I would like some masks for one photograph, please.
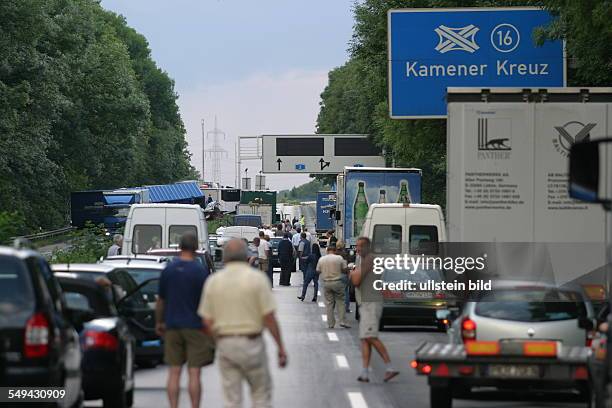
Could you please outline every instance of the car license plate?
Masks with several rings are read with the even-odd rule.
[[[417,292],[413,291],[405,291],[404,293],[404,297],[407,298],[416,298],[420,299],[433,297],[431,292],[425,292],[421,291]]]
[[[490,365],[489,368],[488,373],[490,377],[503,378],[538,378],[540,373],[539,367],[535,365]]]

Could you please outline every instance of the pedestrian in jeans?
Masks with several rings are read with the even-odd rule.
[[[383,342],[378,338],[379,332],[379,325],[382,312],[382,295],[380,291],[374,290],[372,285],[374,280],[377,279],[373,271],[373,266],[374,258],[371,252],[371,242],[369,238],[365,237],[360,237],[357,241],[357,253],[360,258],[360,265],[351,271],[350,278],[355,288],[357,301],[359,305],[360,318],[359,323],[359,334],[361,346],[363,368],[361,374],[357,380],[361,382],[369,382],[369,367],[372,350],[372,346],[377,351],[383,360],[386,366],[384,381],[387,382],[399,374],[392,366],[388,352]]]
[[[316,302],[318,293],[318,275],[316,271],[316,267],[321,256],[320,248],[318,244],[312,244],[312,250],[308,258],[307,265],[307,270],[304,275],[302,294],[297,298],[304,302],[308,286],[312,280],[313,281],[314,287],[314,292],[312,302]]]
[[[202,321],[197,312],[201,297],[203,286],[210,273],[205,265],[197,261],[195,252],[198,248],[198,240],[195,234],[187,233],[180,237],[179,247],[181,251],[179,257],[173,261],[162,271],[159,283],[159,295],[156,305],[156,333],[164,338],[164,359],[169,368],[167,391],[171,408],[177,408],[180,390],[179,386],[182,366],[186,363],[188,368],[188,387],[192,408],[200,407],[201,391],[200,373],[201,367],[212,363],[214,356],[214,345],[211,337],[204,333]]]
[[[308,258],[311,252],[311,244],[307,237],[306,233],[302,232],[300,235],[301,238],[297,249],[299,260],[299,269],[305,274],[307,270],[308,262]]]
[[[242,408],[242,392],[243,380],[250,386],[252,407],[257,408],[272,408],[272,383],[268,365],[265,342],[261,334],[266,327],[278,346],[278,365],[283,368],[288,363],[275,314],[276,307],[268,280],[246,263],[247,253],[246,245],[239,239],[232,239],[224,247],[224,269],[214,274],[207,282],[204,288],[199,311],[207,327],[211,328],[217,342],[217,360],[220,372],[223,390],[225,408]]]
[[[340,256],[335,253],[336,249],[334,245],[327,247],[327,254],[319,259],[315,270],[320,274],[320,279],[323,279],[325,301],[327,314],[327,324],[330,329],[334,328],[336,321],[334,313],[335,308],[338,313],[339,326],[345,328],[350,328],[345,319],[344,299],[345,295],[345,285],[342,280],[342,275],[347,272],[347,262]]]

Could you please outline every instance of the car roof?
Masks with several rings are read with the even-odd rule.
[[[147,254],[143,255],[122,255],[110,256],[103,259],[102,262],[128,262],[126,261],[133,262],[137,261],[158,262],[163,262],[166,260],[162,256],[156,255]]]
[[[52,264],[51,269],[55,272],[90,272],[107,273],[111,271],[117,267],[111,264],[93,263],[72,263],[68,264],[64,263],[65,264]]]
[[[28,248],[20,248],[18,249],[13,247],[5,246],[0,246],[0,255],[16,257],[16,258],[23,259],[33,256],[41,256],[40,253]]]
[[[102,265],[107,265],[112,267],[112,269],[157,269],[161,270],[165,269],[168,260],[164,258],[163,261],[157,262],[152,262],[149,260],[144,261],[139,259],[117,260],[103,261],[99,263]]]

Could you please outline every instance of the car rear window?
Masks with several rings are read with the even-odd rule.
[[[482,296],[475,309],[475,313],[480,316],[504,320],[527,322],[539,322],[569,320],[587,316],[585,304],[580,294],[576,292],[553,289],[524,289],[514,288],[503,290],[496,290]]]
[[[157,249],[161,248],[162,242],[161,238],[162,236],[162,227],[159,225],[136,225],[133,231],[134,233],[132,247],[132,252],[138,254],[144,254],[153,249]]]
[[[35,306],[35,298],[29,274],[24,264],[21,260],[8,256],[0,256],[0,327],[18,327],[23,326],[34,310]]]
[[[383,253],[401,253],[402,235],[402,225],[392,225],[378,224],[374,226],[372,245],[373,252],[378,254]]]
[[[197,231],[196,226],[190,225],[173,225],[169,227],[169,246],[179,246],[181,236],[186,233],[190,233],[197,236]]]

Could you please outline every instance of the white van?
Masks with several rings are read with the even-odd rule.
[[[217,245],[221,247],[225,245],[230,239],[235,238],[243,238],[247,239],[249,243],[253,241],[253,239],[259,236],[259,228],[251,226],[232,226],[224,228],[222,236],[221,234],[217,239]]]
[[[421,253],[419,249],[425,245],[446,241],[446,232],[443,214],[440,206],[427,204],[372,204],[366,216],[361,235],[371,238],[373,253],[382,254],[411,253],[416,254]]]
[[[135,204],[131,206],[126,222],[125,227],[122,255],[144,254],[153,249],[177,247],[181,236],[186,232],[192,232],[197,235],[199,243],[199,249],[208,251],[208,233],[206,220],[202,208],[197,205],[159,203],[161,204]]]

